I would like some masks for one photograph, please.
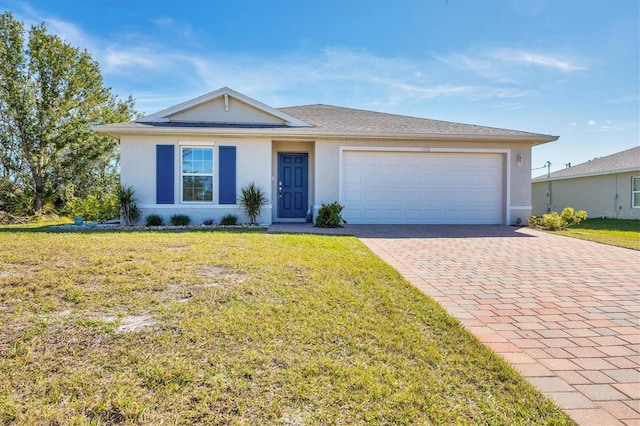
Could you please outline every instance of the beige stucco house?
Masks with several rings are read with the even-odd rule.
[[[144,215],[155,213],[167,218],[176,213],[188,214],[195,224],[209,217],[217,221],[227,213],[237,214],[242,221],[246,220],[237,201],[241,188],[253,181],[265,190],[269,199],[259,219],[261,223],[304,221],[310,212],[314,216],[322,204],[336,201],[345,206],[343,217],[353,224],[512,224],[531,215],[531,193],[530,164],[532,146],[556,140],[555,136],[447,122],[319,104],[276,109],[228,88],[223,88],[132,122],[95,126],[95,130],[119,139],[121,154],[121,183],[133,187]]]
[[[632,219],[640,219],[640,146],[573,166],[533,179],[532,184],[532,201],[534,214],[541,214],[553,211],[561,212],[564,207],[571,207],[587,211],[589,217],[602,217]]]

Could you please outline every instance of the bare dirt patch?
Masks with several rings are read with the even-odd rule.
[[[200,276],[206,279],[205,287],[214,287],[225,283],[240,284],[246,280],[246,275],[235,272],[231,269],[224,266],[206,266],[197,273]]]
[[[121,325],[115,330],[120,333],[133,332],[137,332],[142,330],[146,328],[153,327],[156,323],[149,314],[142,314],[138,315],[129,315],[121,319]]]

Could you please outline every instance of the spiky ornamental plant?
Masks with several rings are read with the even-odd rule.
[[[256,218],[260,216],[262,206],[268,202],[266,195],[262,188],[257,186],[253,181],[241,189],[240,204],[249,220],[252,225],[256,224]]]
[[[141,218],[141,213],[137,205],[137,202],[133,188],[130,186],[121,186],[118,191],[118,200],[120,204],[121,214],[123,219],[126,226],[130,226]]]

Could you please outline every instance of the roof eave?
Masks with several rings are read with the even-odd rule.
[[[462,134],[440,133],[404,133],[384,132],[380,133],[362,132],[347,132],[323,131],[315,128],[259,129],[243,129],[199,128],[141,127],[120,126],[112,124],[93,126],[92,130],[118,138],[124,135],[141,135],[148,134],[161,135],[195,135],[228,136],[253,136],[257,135],[282,138],[297,137],[323,138],[370,139],[387,139],[454,140],[473,140],[525,142],[536,145],[558,140],[558,136],[535,134],[505,135]]]
[[[640,172],[640,167],[627,167],[629,168],[624,168],[612,170],[594,172],[586,173],[581,173],[573,175],[561,176],[554,177],[552,176],[548,177],[542,176],[535,178],[531,181],[534,183],[541,182],[555,181],[560,180],[580,178],[589,177],[601,176],[625,173],[634,172]]]
[[[90,128],[93,131],[119,140],[123,133],[118,130],[117,126],[111,125],[91,125]]]

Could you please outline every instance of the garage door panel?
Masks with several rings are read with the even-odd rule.
[[[341,202],[346,206],[343,215],[349,223],[376,223],[473,224],[502,224],[503,202],[503,157],[499,154],[485,154],[345,151],[343,159]]]
[[[365,191],[364,194],[364,201],[369,203],[370,202],[381,202],[385,201],[384,193],[381,191]]]
[[[384,214],[384,218],[388,220],[401,220],[404,218],[404,214],[402,210],[398,209],[388,209],[383,212]]]
[[[362,192],[358,191],[357,191],[348,190],[344,192],[344,203],[347,204],[356,205],[361,201],[362,197]]]
[[[383,210],[373,209],[362,209],[362,219],[366,221],[374,221],[374,223],[379,222],[383,219]]]

